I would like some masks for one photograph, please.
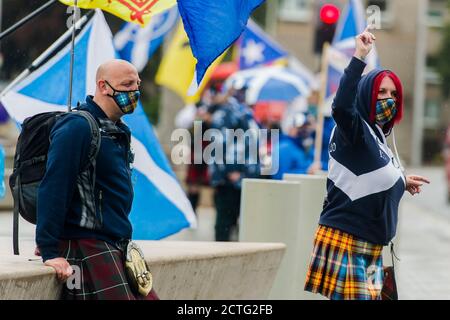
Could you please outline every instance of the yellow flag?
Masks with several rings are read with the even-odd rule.
[[[194,58],[189,45],[189,40],[183,26],[181,20],[175,34],[164,55],[155,78],[156,83],[167,87],[176,93],[184,100],[186,104],[195,103],[200,100],[200,95],[208,81],[213,71],[223,58],[226,52],[216,59],[212,65],[208,69],[196,94],[192,96],[188,96],[188,90],[193,80],[197,60]]]
[[[150,20],[151,16],[163,12],[176,4],[176,0],[78,0],[77,5],[81,8],[86,9],[99,8],[123,19],[127,21],[137,23],[144,27]],[[67,5],[73,6],[75,0],[58,0]]]

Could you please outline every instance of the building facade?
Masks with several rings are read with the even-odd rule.
[[[447,6],[448,0],[428,0],[428,9],[425,16],[426,26],[426,34],[425,39],[419,39],[418,24],[421,6],[419,2],[424,0],[361,0],[365,8],[375,4],[381,9],[381,29],[373,31],[377,37],[377,49],[381,64],[385,68],[394,70],[400,77],[404,85],[405,109],[404,119],[396,131],[396,135],[400,156],[407,163],[411,163],[413,151],[419,142],[412,139],[414,129],[413,124],[415,85],[417,80],[416,67],[416,62],[420,41],[426,41],[426,49],[427,61],[432,61],[433,56],[439,51],[442,37],[442,29],[449,15]],[[314,52],[313,48],[314,44],[315,28],[322,5],[326,3],[333,3],[342,10],[346,4],[347,0],[279,0],[277,6],[277,24],[273,35],[287,50],[315,72],[319,71],[320,59]],[[426,85],[423,110],[423,126],[422,159],[424,163],[434,162],[439,157],[445,128],[450,120],[449,107],[445,102],[440,90],[440,82],[438,73],[428,64],[422,77]]]

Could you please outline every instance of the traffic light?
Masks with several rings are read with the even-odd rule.
[[[321,54],[325,42],[331,43],[333,39],[336,28],[336,25],[339,19],[340,13],[340,9],[333,4],[326,3],[328,4],[323,4],[320,8],[319,14],[318,16],[319,18],[316,24],[315,34],[314,49],[315,54]]]

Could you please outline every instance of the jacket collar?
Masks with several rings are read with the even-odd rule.
[[[89,95],[86,98],[86,109],[92,113],[92,114],[98,118],[107,118],[107,116],[97,103],[93,100],[93,96]]]
[[[82,108],[80,109],[86,109],[97,118],[101,120],[102,123],[109,123],[109,125],[116,126],[124,131],[129,135],[130,134],[130,130],[127,125],[120,120],[120,119],[115,123],[111,120],[109,119],[105,113],[100,107],[93,99],[93,95],[88,95],[86,98],[86,103],[80,107]]]

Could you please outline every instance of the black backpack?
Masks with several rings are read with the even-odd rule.
[[[19,214],[27,221],[36,225],[37,217],[37,199],[38,189],[46,170],[47,156],[50,144],[50,133],[57,119],[69,113],[70,112],[55,111],[49,112],[41,113],[25,119],[22,125],[22,130],[19,136],[15,152],[13,172],[9,180],[9,184],[12,192],[14,203],[13,220],[13,247],[15,256],[19,254],[18,238],[19,224]],[[83,117],[88,121],[91,131],[92,137],[88,160],[85,166],[81,168],[79,175],[90,171],[95,173],[95,161],[100,147],[101,137],[99,126],[96,120],[89,112],[78,110],[73,112]],[[91,184],[85,188],[93,190],[93,186],[95,182],[95,175],[90,183],[85,179],[81,179],[86,184]]]

